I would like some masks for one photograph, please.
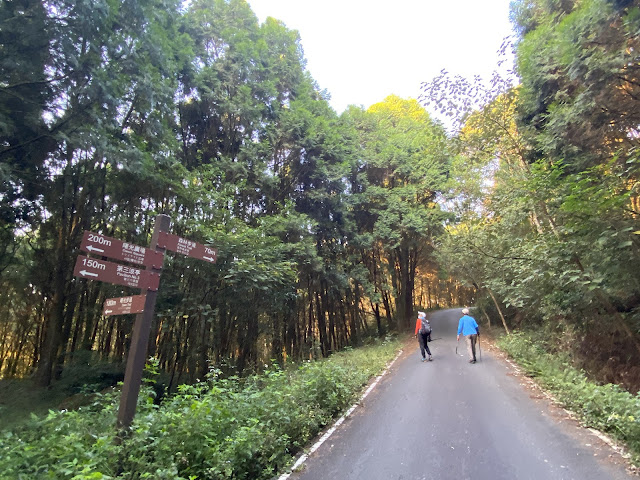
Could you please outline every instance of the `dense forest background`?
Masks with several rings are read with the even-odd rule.
[[[0,378],[32,377],[46,387],[75,364],[123,364],[133,323],[130,316],[102,317],[104,299],[138,292],[72,277],[84,229],[147,246],[157,213],[171,216],[173,233],[219,249],[215,266],[177,255],[166,255],[149,350],[169,379],[169,388],[204,377],[211,367],[243,371],[264,363],[322,357],[374,335],[410,328],[415,310],[476,303],[479,317],[504,329],[534,328],[544,333],[553,349],[563,352],[601,381],[618,383],[635,392],[640,388],[640,172],[640,10],[635,2],[620,0],[521,0],[513,3],[515,68],[513,78],[496,76],[487,85],[446,74],[425,82],[419,100],[390,96],[367,109],[353,106],[338,116],[307,71],[299,35],[273,18],[260,24],[244,0],[18,1],[0,3]],[[439,111],[454,119],[453,133],[429,113]]]

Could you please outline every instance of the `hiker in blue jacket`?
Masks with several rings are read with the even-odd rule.
[[[476,358],[475,347],[477,339],[479,335],[479,327],[475,319],[469,315],[469,308],[463,308],[462,311],[463,316],[460,318],[457,333],[457,340],[458,342],[461,334],[465,336],[465,340],[467,344],[467,348],[469,355],[469,363],[476,364]]]

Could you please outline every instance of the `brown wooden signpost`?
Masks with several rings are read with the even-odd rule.
[[[87,253],[144,266],[144,270],[87,256],[78,256],[73,275],[82,278],[138,288],[145,292],[141,295],[107,299],[103,307],[103,315],[119,315],[136,313],[126,368],[117,420],[119,427],[125,429],[129,427],[134,417],[141,384],[149,338],[164,257],[165,250],[169,250],[213,263],[217,262],[217,250],[213,248],[168,233],[170,218],[166,215],[157,215],[149,249],[93,232],[85,231],[80,248]]]

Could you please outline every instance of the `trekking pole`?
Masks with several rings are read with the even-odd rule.
[[[456,348],[455,353],[456,351],[456,357],[458,353],[458,351],[459,337],[457,340]]]

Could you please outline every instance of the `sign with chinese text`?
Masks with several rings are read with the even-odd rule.
[[[211,247],[206,246],[191,240],[185,239],[169,233],[161,232],[158,238],[158,247],[170,250],[190,257],[215,263],[217,258],[217,250]]]
[[[103,315],[107,316],[114,315],[135,314],[143,312],[145,307],[146,295],[137,295],[133,296],[106,299],[103,308]]]
[[[157,290],[159,285],[159,274],[146,270],[142,270],[129,266],[117,264],[112,262],[99,260],[84,256],[78,256],[74,270],[74,275],[83,278],[148,290]]]
[[[121,260],[139,265],[152,266],[161,269],[164,257],[163,253],[147,248],[92,232],[86,231],[85,230],[80,248],[83,251],[117,260]]]

